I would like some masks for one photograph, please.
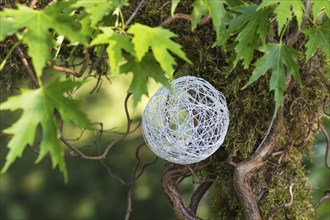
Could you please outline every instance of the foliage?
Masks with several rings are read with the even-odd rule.
[[[275,99],[276,105],[275,109],[277,110],[282,100],[286,85],[285,78],[285,66],[289,74],[293,75],[296,81],[301,82],[298,70],[298,64],[294,61],[294,57],[298,55],[297,51],[290,47],[285,45],[277,44],[268,44],[263,57],[260,58],[256,63],[256,67],[253,72],[251,78],[243,88],[244,88],[256,81],[270,69],[272,69],[272,75],[270,81],[270,89],[275,91]]]
[[[1,18],[0,41],[2,41],[6,36],[11,35],[24,27],[26,28],[22,34],[23,41],[29,48],[29,55],[32,59],[33,65],[39,78],[42,74],[42,69],[45,65],[46,61],[50,59],[49,49],[51,48],[53,43],[51,34],[48,29],[53,29],[59,34],[63,35],[74,43],[78,42],[87,45],[87,40],[86,33],[82,33],[80,24],[69,14],[74,10],[67,10],[73,3],[61,2],[53,4],[41,11],[34,10],[24,5],[18,5],[18,9],[5,9],[1,14]]]
[[[67,182],[67,172],[64,157],[64,150],[58,137],[58,133],[59,131],[55,113],[53,112],[58,112],[64,122],[70,122],[70,121],[83,128],[89,128],[90,126],[86,115],[79,110],[77,101],[66,98],[63,94],[71,89],[77,84],[70,81],[60,82],[59,80],[55,80],[48,86],[40,88],[36,90],[22,90],[22,94],[11,97],[1,105],[0,110],[9,110],[13,111],[19,109],[23,109],[23,113],[19,120],[10,127],[4,130],[5,133],[14,135],[8,144],[9,152],[6,158],[6,162],[1,172],[4,173],[15,160],[18,156],[20,158],[27,145],[33,146],[38,126],[41,125],[42,131],[42,135],[39,155],[36,162],[40,161],[49,153],[52,159],[52,163],[54,168],[58,165]]]
[[[58,166],[67,179],[63,148],[59,136],[59,121],[66,123],[72,121],[78,128],[89,128],[89,121],[84,113],[79,110],[77,101],[73,100],[68,94],[77,84],[67,79],[63,81],[52,80],[48,86],[44,78],[46,74],[45,67],[53,67],[48,63],[57,64],[77,56],[82,59],[81,53],[87,53],[91,55],[90,71],[86,78],[93,72],[101,77],[106,76],[113,77],[129,73],[133,75],[127,90],[132,93],[134,106],[139,103],[143,95],[148,95],[147,82],[150,78],[167,86],[169,81],[173,79],[175,73],[190,68],[196,75],[201,74],[227,92],[228,99],[234,103],[232,120],[233,124],[229,129],[229,135],[232,145],[224,143],[226,151],[237,154],[240,159],[247,158],[267,128],[266,122],[270,113],[276,114],[286,92],[286,76],[291,75],[300,86],[299,90],[308,84],[309,76],[304,75],[303,63],[309,63],[316,54],[330,60],[330,41],[329,0],[310,0],[311,10],[300,0],[285,1],[273,0],[256,1],[226,0],[211,1],[205,0],[172,0],[168,7],[168,16],[184,11],[192,22],[188,29],[181,30],[181,20],[171,27],[164,28],[161,23],[153,24],[139,20],[139,14],[146,17],[149,12],[141,10],[134,14],[131,7],[135,2],[137,6],[140,1],[113,0],[90,1],[72,0],[46,3],[37,10],[20,4],[13,8],[6,8],[0,12],[0,40],[5,44],[9,41],[22,43],[31,60],[40,88],[33,90],[22,90],[20,95],[11,97],[1,105],[0,110],[11,110],[24,109],[18,121],[4,131],[13,136],[8,145],[10,150],[7,156],[7,161],[1,172],[6,171],[16,158],[21,156],[24,149],[35,142],[39,124],[42,132],[38,162],[49,153],[52,159],[54,167]],[[287,45],[295,35],[294,30],[298,32],[300,45]],[[270,93],[265,91],[266,86],[274,95],[275,105],[268,104]],[[322,86],[316,100],[324,98],[321,94],[324,90]],[[237,201],[231,201],[231,209],[236,209]],[[221,164],[221,170],[230,173],[228,168]],[[310,98],[312,93],[306,87],[306,95]],[[227,195],[234,191],[230,188],[225,188]],[[7,62],[13,48],[2,62]],[[200,33],[204,33],[203,38],[194,37]],[[266,113],[258,118],[261,109]],[[224,76],[221,72],[234,72]],[[251,128],[251,132],[246,132],[243,128]],[[213,61],[221,56],[221,62]],[[208,15],[212,23],[208,26]],[[236,104],[241,101],[244,107]],[[244,145],[237,137],[245,141]],[[250,126],[252,120],[257,122]],[[243,116],[237,112],[245,112]],[[188,44],[186,39],[192,39]],[[269,206],[264,208],[269,212]],[[63,41],[57,40],[64,37]],[[206,75],[205,70],[210,70]]]
[[[326,20],[321,26],[317,26],[316,28],[311,28],[304,30],[304,32],[309,38],[308,42],[306,44],[307,49],[306,52],[306,61],[308,61],[314,54],[316,52],[318,48],[330,48],[330,43],[329,39],[330,33],[330,20]],[[330,51],[325,49],[324,50],[324,52],[329,59],[330,57]]]

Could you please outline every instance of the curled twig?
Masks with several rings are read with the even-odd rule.
[[[321,198],[320,199],[314,206],[314,210],[317,210],[320,205],[324,202],[330,199],[330,189],[326,190],[323,197]]]
[[[307,135],[304,133],[298,137],[294,139],[299,140],[303,137],[304,137],[304,139],[298,143],[294,143],[292,144],[296,147],[300,147],[304,145],[312,136],[313,132],[317,132],[315,131],[319,130],[319,126],[320,122],[319,121],[319,117],[318,113],[314,113],[314,115],[312,118],[312,112],[310,104],[308,103],[306,99],[302,97],[298,97],[291,103],[290,108],[290,113],[292,116],[293,112],[293,106],[299,101],[303,101],[306,106],[307,106],[308,110],[308,121],[305,123],[304,123],[307,128]],[[317,128],[315,129],[312,127],[316,124],[315,123],[317,124]]]
[[[192,22],[192,18],[188,15],[180,13],[178,13],[174,14],[175,15],[169,17],[160,24],[160,26],[165,27],[166,27],[172,23],[174,21],[178,19],[182,19],[188,21],[188,22]]]
[[[132,211],[132,194],[134,190],[136,182],[143,173],[145,168],[148,166],[150,166],[156,163],[158,159],[158,157],[156,157],[156,159],[151,162],[145,164],[142,168],[139,174],[138,171],[138,170],[141,163],[141,159],[140,158],[139,153],[142,147],[146,145],[146,143],[142,142],[144,143],[139,144],[136,150],[135,155],[137,162],[137,163],[133,171],[132,177],[132,181],[128,184],[130,184],[129,190],[127,194],[127,207],[125,216],[125,220],[128,220]]]
[[[121,184],[125,185],[130,184],[118,176],[114,174],[113,173],[110,167],[105,161],[106,160],[100,160],[100,162],[102,165],[103,166],[104,166],[107,171],[107,172],[111,178],[112,177],[114,179],[118,180]]]
[[[268,220],[273,218],[271,216],[275,214],[279,209],[286,208],[291,206],[293,202],[293,194],[292,189],[294,184],[292,182],[289,187],[289,191],[290,199],[288,203],[285,203],[275,207],[269,212],[266,218]]]
[[[330,138],[328,133],[323,124],[320,123],[320,128],[324,135],[326,139],[326,149],[324,161],[327,168],[330,169],[330,165],[328,161],[328,159],[330,148]]]
[[[106,157],[112,146],[113,146],[118,142],[122,140],[128,136],[130,132],[131,123],[132,121],[129,114],[128,107],[128,101],[131,95],[131,93],[128,93],[125,99],[124,105],[125,109],[125,112],[127,120],[127,128],[125,133],[118,138],[112,141],[107,147],[101,155],[97,156],[89,156],[84,154],[83,152],[76,148],[70,143],[67,140],[63,135],[62,132],[63,132],[61,128],[61,135],[60,139],[68,148],[74,152],[81,158],[91,160],[102,160]]]
[[[53,67],[54,70],[67,73],[72,75],[78,78],[80,78],[86,70],[89,64],[90,56],[88,52],[89,51],[87,51],[84,58],[84,62],[82,67],[79,72],[76,72],[76,71],[69,68],[64,67],[55,65]],[[46,63],[50,66],[51,66],[51,62],[49,61]]]

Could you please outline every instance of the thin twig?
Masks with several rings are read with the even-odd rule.
[[[141,163],[141,159],[140,158],[139,153],[142,147],[146,145],[146,143],[144,142],[140,144],[139,144],[136,150],[135,155],[137,162],[137,163],[133,171],[132,177],[132,181],[130,183],[130,187],[127,196],[127,207],[125,216],[125,220],[128,220],[132,211],[132,194],[134,190],[136,182],[143,173],[146,167],[150,166],[156,163],[158,159],[158,157],[157,157],[151,162],[147,163],[144,165],[139,173],[137,172]]]
[[[275,207],[269,212],[266,218],[268,220],[273,218],[271,216],[275,214],[279,209],[283,208],[287,208],[291,206],[293,202],[293,197],[292,188],[294,184],[292,182],[289,187],[289,189],[290,199],[288,203],[285,203]]]
[[[34,87],[36,88],[40,88],[39,82],[38,81],[36,77],[34,72],[30,66],[23,52],[19,46],[17,46],[16,51],[21,60],[22,63],[26,69],[28,73]]]
[[[275,111],[272,117],[271,121],[265,135],[263,139],[258,146],[256,150],[257,151],[261,148],[267,139],[273,126],[274,122],[276,118],[276,114]]]
[[[125,217],[125,220],[129,220],[131,212],[132,212],[132,194],[134,190],[136,182],[136,174],[138,169],[141,162],[141,160],[139,156],[140,149],[146,144],[144,143],[140,144],[139,144],[136,150],[135,155],[137,162],[137,163],[133,171],[132,178],[132,182],[130,185],[129,190],[127,196],[127,205]]]
[[[330,148],[330,139],[329,135],[327,131],[322,123],[320,123],[320,128],[324,135],[326,139],[326,150],[324,160],[325,164],[328,169],[330,169],[330,165],[328,161],[328,159]]]
[[[233,161],[233,160],[235,156],[234,154],[230,153],[227,158],[226,161],[227,163],[233,167],[237,167],[237,163]]]
[[[188,20],[186,21],[191,22],[192,22],[192,18],[188,15],[180,13],[178,13],[174,14],[175,15],[169,17],[160,24],[160,26],[165,27],[166,27],[172,23],[174,21],[178,19]]]
[[[320,199],[314,206],[314,208],[313,206],[314,210],[317,210],[320,205],[324,202],[330,199],[330,189],[326,190],[323,197],[321,198]]]
[[[97,156],[89,156],[84,154],[83,152],[76,148],[70,143],[67,140],[63,135],[61,129],[61,135],[60,139],[68,148],[76,153],[80,158],[90,160],[101,160],[105,159],[112,146],[113,146],[120,141],[127,137],[130,131],[131,123],[132,121],[129,114],[128,107],[128,101],[131,95],[131,93],[128,93],[125,99],[124,105],[125,109],[125,112],[127,120],[127,128],[126,133],[111,142],[104,151],[101,155]]]
[[[109,175],[111,177],[117,180],[122,184],[125,185],[129,184],[129,183],[125,181],[121,178],[113,174],[112,170],[111,169],[107,163],[106,164],[105,160],[100,160],[100,162],[102,165],[103,166],[104,166],[107,171],[107,172]]]
[[[127,21],[126,20],[124,27],[125,25],[125,28],[130,24],[136,15],[137,13],[140,9],[146,0],[141,0],[141,1],[134,11],[133,12]]]
[[[90,58],[88,51],[87,51],[84,58],[84,62],[82,67],[81,68],[79,72],[76,72],[76,71],[69,68],[64,67],[55,65],[53,67],[54,70],[67,73],[72,75],[78,78],[80,78],[84,73],[88,67]],[[47,63],[50,67],[51,63],[50,61],[49,61]]]

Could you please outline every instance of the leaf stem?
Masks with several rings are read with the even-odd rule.
[[[8,59],[11,55],[13,51],[20,43],[20,41],[17,41],[12,47],[7,54],[3,61],[1,62],[0,67],[0,71],[2,70],[6,63]]]
[[[281,32],[280,41],[279,43],[282,45],[284,33],[286,33],[286,30],[288,26],[288,22],[284,27],[283,31]]]

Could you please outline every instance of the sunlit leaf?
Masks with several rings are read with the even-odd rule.
[[[90,124],[86,115],[79,110],[78,101],[67,99],[64,95],[65,92],[72,88],[77,84],[70,81],[60,82],[59,80],[55,80],[49,86],[37,89],[38,90],[23,90],[20,95],[10,97],[6,102],[1,103],[0,110],[9,110],[14,111],[21,108],[24,111],[18,120],[3,132],[5,133],[14,135],[8,144],[9,152],[6,157],[6,162],[0,173],[5,173],[17,157],[21,157],[24,150],[28,145],[34,145],[37,127],[41,124],[42,132],[41,142],[39,146],[40,152],[36,162],[38,162],[49,153],[51,157],[53,168],[59,166],[60,171],[62,172],[66,181],[67,181],[67,172],[64,157],[64,150],[61,145],[59,138],[59,131],[54,110],[58,111],[63,121],[68,122],[70,121],[82,128],[89,128]]]
[[[172,0],[171,9],[171,14],[173,17],[176,8],[178,4],[179,4],[181,0]]]
[[[221,31],[223,28],[223,23],[222,23],[226,14],[224,3],[226,3],[226,1],[222,0],[211,1],[207,0],[195,0],[193,4],[192,21],[192,29],[196,28],[201,19],[203,15],[209,14],[212,18],[213,25],[216,32],[217,38],[219,41],[220,37]]]
[[[192,62],[186,57],[185,53],[181,50],[181,46],[172,40],[171,38],[177,36],[169,30],[159,27],[151,27],[136,23],[137,24],[132,25],[128,31],[128,33],[133,34],[132,43],[133,41],[136,56],[138,61],[142,61],[143,58],[151,48],[155,58],[159,63],[161,67],[165,72],[171,79],[174,70],[174,66],[176,63],[175,59],[169,51],[176,55],[190,64]]]
[[[149,78],[153,78],[157,82],[159,82],[165,85],[169,85],[168,79],[164,75],[161,69],[160,69],[152,55],[148,52],[143,58],[141,62],[132,56],[128,56],[127,63],[120,67],[122,73],[133,73],[133,78],[129,88],[129,90],[133,95],[133,100],[135,107],[140,100],[143,95],[148,95],[148,91],[146,82],[147,82]]]
[[[134,50],[133,45],[130,40],[131,37],[127,35],[120,34],[114,31],[110,28],[102,28],[100,29],[104,32],[102,33],[97,35],[91,43],[91,45],[105,44],[109,44],[107,48],[108,57],[109,59],[109,63],[111,68],[111,72],[114,74],[118,74],[120,61],[121,61],[123,57],[122,52],[124,50],[132,54]]]
[[[114,12],[113,11],[117,8],[126,5],[127,1],[125,0],[78,0],[77,2],[72,5],[72,7],[77,7],[75,8],[83,7],[88,14],[90,15],[89,17],[91,21],[91,26],[93,27],[107,15]]]
[[[329,19],[330,17],[330,0],[310,0],[310,2],[312,5],[312,12],[314,16],[314,21],[316,20],[319,14],[323,9],[328,17]]]
[[[64,2],[58,2],[51,4],[43,10],[35,10],[23,5],[18,5],[18,9],[4,9],[1,13],[0,41],[4,39],[7,36],[11,35],[20,29],[25,27],[23,38],[23,42],[28,45],[28,53],[31,58],[38,77],[40,77],[42,73],[42,69],[45,65],[46,61],[49,60],[50,56],[49,50],[52,46],[52,37],[49,30],[54,30],[59,34],[64,36],[73,42],[79,42],[87,45],[87,39],[85,35],[80,32],[81,26],[70,13],[66,8],[72,3]]]

